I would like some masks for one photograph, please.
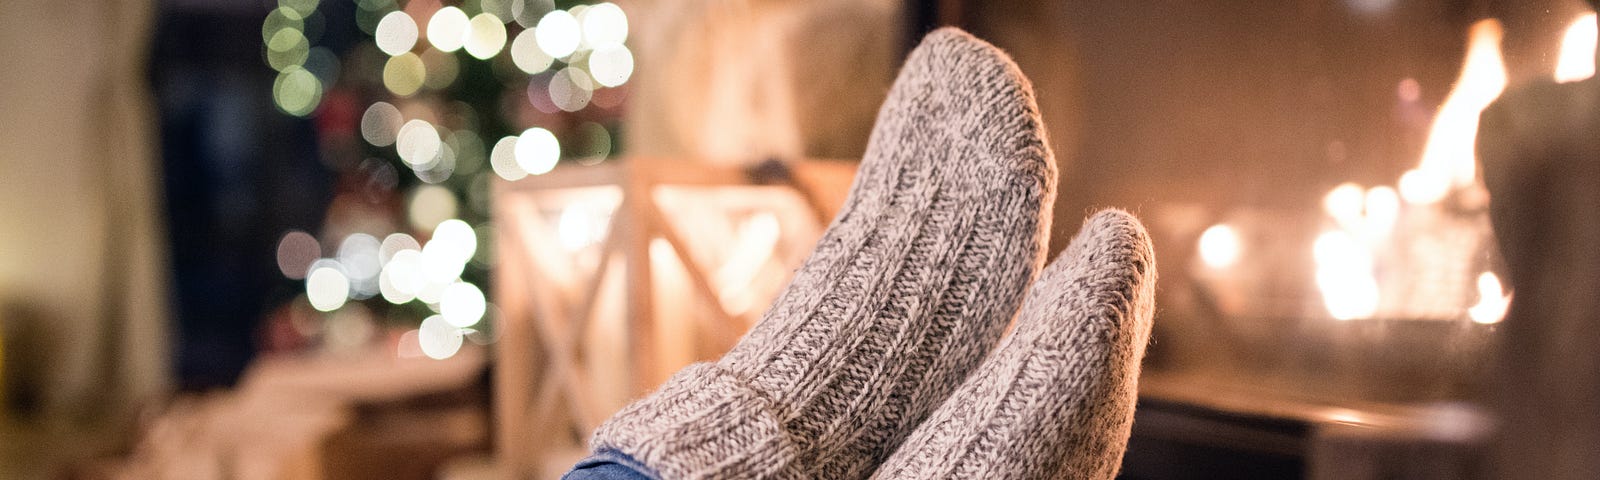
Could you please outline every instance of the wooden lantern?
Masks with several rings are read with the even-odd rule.
[[[505,472],[516,479],[539,475],[545,457],[560,458],[547,464],[554,475],[580,455],[583,443],[598,424],[632,399],[645,394],[686,364],[719,356],[751,326],[798,265],[843,200],[856,165],[847,162],[805,161],[745,168],[645,159],[629,159],[604,165],[566,167],[513,182],[497,182],[493,188],[496,247],[494,300],[501,310],[496,350],[495,397],[500,461]]]

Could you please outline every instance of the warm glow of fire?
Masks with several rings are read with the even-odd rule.
[[[1380,298],[1379,286],[1374,275],[1374,265],[1372,253],[1368,248],[1344,231],[1335,230],[1322,233],[1315,241],[1313,251],[1316,264],[1316,283],[1323,296],[1325,305],[1331,316],[1338,320],[1346,320],[1370,318],[1376,313]]]
[[[1385,186],[1376,186],[1366,191],[1364,209],[1365,215],[1363,219],[1362,231],[1367,237],[1376,239],[1386,237],[1392,230],[1399,217],[1400,211],[1400,199],[1398,194],[1393,188]]]
[[[1477,280],[1477,286],[1480,298],[1477,304],[1468,309],[1469,316],[1474,322],[1482,324],[1491,324],[1500,322],[1504,317],[1511,301],[1511,296],[1503,290],[1502,284],[1496,275],[1491,272],[1484,272]]]
[[[1453,89],[1439,109],[1429,134],[1419,166],[1405,173],[1399,181],[1400,195],[1410,204],[1429,204],[1441,200],[1453,189],[1473,184],[1476,176],[1475,145],[1479,114],[1505,90],[1508,79],[1500,48],[1503,31],[1498,20],[1489,19],[1478,22],[1471,27],[1466,57],[1461,73]]]
[[[1564,83],[1584,80],[1594,76],[1596,69],[1596,54],[1597,36],[1600,36],[1600,26],[1597,26],[1597,18],[1595,13],[1588,13],[1580,17],[1570,25],[1564,34],[1554,78],[1558,82]]]
[[[1315,241],[1313,251],[1316,264],[1316,283],[1331,316],[1339,320],[1372,318],[1377,312],[1382,297],[1375,273],[1375,253],[1388,240],[1400,213],[1401,202],[1395,189],[1385,186],[1378,186],[1367,189],[1353,183],[1344,183],[1335,188],[1324,197],[1323,206],[1328,215],[1336,221],[1339,228],[1322,233]]]
[[[1200,237],[1198,247],[1202,262],[1213,268],[1226,268],[1236,263],[1241,255],[1242,243],[1237,230],[1227,224],[1217,224],[1206,229]]]
[[[1366,189],[1354,183],[1341,184],[1324,196],[1323,207],[1338,227],[1322,233],[1312,246],[1316,265],[1316,284],[1330,315],[1339,321],[1378,317],[1380,304],[1408,303],[1403,291],[1381,289],[1376,274],[1376,257],[1383,252],[1407,251],[1400,243],[1408,240],[1391,236],[1402,215],[1402,198],[1415,213],[1444,208],[1435,204],[1456,190],[1477,184],[1475,147],[1479,116],[1506,88],[1508,78],[1500,48],[1502,29],[1499,22],[1491,19],[1475,23],[1470,30],[1466,54],[1459,78],[1437,112],[1418,166],[1402,175],[1396,189],[1381,185]],[[1499,322],[1504,315],[1510,299],[1495,274],[1485,272],[1477,278],[1478,303],[1466,310],[1474,322],[1485,324]],[[1569,32],[1562,56],[1587,55],[1590,76],[1594,67],[1594,16],[1587,17],[1587,51],[1582,33]],[[1382,315],[1405,314],[1406,305],[1390,305]],[[1414,281],[1413,277],[1390,281]],[[1395,294],[1403,295],[1398,298],[1383,298]],[[1399,306],[1401,312],[1387,311]],[[1574,48],[1580,53],[1565,53]]]
[[[1331,190],[1324,198],[1323,204],[1325,211],[1339,223],[1342,228],[1355,228],[1361,222],[1364,205],[1364,191],[1361,186],[1353,183],[1344,183]]]

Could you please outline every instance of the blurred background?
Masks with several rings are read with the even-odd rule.
[[[1161,271],[1156,332],[1141,382],[1141,402],[1124,478],[1458,478],[1486,475],[1494,437],[1497,348],[1515,289],[1498,245],[1477,145],[1498,132],[1479,129],[1479,113],[1508,92],[1545,89],[1520,118],[1550,118],[1549,132],[1582,131],[1594,101],[1565,100],[1569,87],[1594,89],[1596,16],[1583,0],[988,0],[122,0],[0,4],[0,275],[0,478],[554,478],[582,454],[582,444],[597,423],[689,362],[718,357],[757,319],[840,205],[882,100],[905,54],[933,27],[958,25],[1008,51],[1032,80],[1062,174],[1051,238],[1053,255],[1096,208],[1121,207],[1140,215],[1154,234]],[[1552,378],[1591,382],[1581,364]]]

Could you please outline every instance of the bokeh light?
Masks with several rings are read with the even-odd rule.
[[[457,280],[476,249],[476,236],[471,227],[460,219],[449,219],[441,222],[435,229],[433,235],[423,247],[421,261],[421,268],[427,284],[422,291],[418,292],[418,297],[428,303],[441,303],[446,289]]]
[[[404,233],[394,233],[385,237],[380,245],[379,252],[379,259],[381,264],[387,264],[400,252],[406,250],[413,250],[420,251],[421,245],[415,238],[408,234]]]
[[[620,7],[610,2],[590,6],[584,13],[582,20],[582,30],[584,41],[592,48],[597,49],[610,46],[620,46],[627,38],[629,29],[626,16]]]
[[[321,248],[316,238],[304,231],[294,230],[285,234],[279,241],[276,256],[278,267],[286,278],[298,280],[304,278],[310,265],[321,256]]]
[[[404,123],[398,132],[395,145],[399,156],[405,162],[413,167],[424,166],[433,161],[437,158],[442,147],[442,142],[435,127],[426,121],[419,119],[414,119]]]
[[[576,127],[578,150],[569,153],[573,156],[578,157],[577,161],[581,164],[588,165],[596,164],[604,160],[611,152],[613,140],[609,131],[603,126],[594,122],[585,122]]]
[[[486,307],[486,301],[483,292],[473,284],[464,282],[458,282],[447,287],[441,299],[440,306],[440,313],[443,319],[454,326],[462,328],[470,327],[477,324],[485,313]]]
[[[303,64],[309,52],[310,43],[301,30],[292,28],[285,28],[277,31],[266,43],[266,56],[269,66],[278,71]]]
[[[569,56],[577,50],[581,40],[580,26],[576,18],[567,11],[555,10],[544,15],[534,29],[538,46],[548,55],[555,58],[563,58]]]
[[[505,28],[504,22],[494,15],[489,13],[482,13],[472,18],[469,23],[469,29],[463,46],[469,55],[478,59],[488,59],[499,53],[505,46],[507,34]]]
[[[1211,268],[1223,268],[1231,266],[1238,261],[1242,248],[1242,242],[1238,233],[1233,227],[1225,224],[1217,224],[1206,229],[1199,238],[1199,251],[1202,262]]]
[[[526,84],[526,97],[529,103],[538,111],[547,114],[554,114],[562,111],[550,100],[549,87],[550,80],[555,76],[555,72],[549,72],[532,76]]]
[[[368,298],[379,293],[377,281],[381,270],[379,251],[381,243],[376,237],[363,233],[356,233],[345,238],[338,250],[336,257],[349,281],[351,288],[350,297],[357,299]]]
[[[369,143],[378,147],[384,147],[394,144],[400,129],[405,122],[399,109],[390,103],[379,101],[368,107],[362,118],[360,127],[363,138]]]
[[[456,197],[449,189],[436,185],[422,185],[412,191],[407,210],[408,214],[408,220],[413,229],[420,231],[431,231],[440,223],[446,220],[457,216],[458,204]]]
[[[280,73],[274,83],[273,96],[275,104],[283,111],[294,116],[306,116],[313,112],[320,103],[323,93],[321,82],[310,71],[298,66],[291,66]]]
[[[446,52],[454,52],[462,47],[469,27],[470,21],[466,13],[459,8],[451,6],[439,9],[429,20],[427,28],[427,39],[429,43],[439,50]]]
[[[385,64],[383,72],[383,83],[390,92],[398,96],[405,97],[413,95],[423,86],[427,74],[425,66],[421,58],[412,52],[406,52],[389,59]]]
[[[622,85],[631,77],[634,69],[634,59],[631,53],[624,45],[607,45],[597,49],[590,54],[588,58],[589,70],[596,82],[605,87],[614,87]]]
[[[535,127],[525,130],[517,139],[515,145],[515,156],[517,165],[529,174],[538,175],[546,173],[553,169],[560,157],[560,146],[558,141],[552,133],[544,128]]]
[[[494,319],[482,275],[489,266],[493,226],[486,222],[493,175],[511,181],[551,171],[564,157],[589,166],[612,155],[616,142],[606,124],[615,120],[625,90],[601,90],[626,84],[634,73],[636,59],[626,45],[631,30],[623,9],[612,3],[556,5],[552,0],[474,0],[425,4],[392,0],[355,0],[355,12],[319,11],[319,0],[275,0],[261,24],[262,59],[279,73],[273,85],[273,100],[283,112],[301,117],[317,114],[325,97],[330,101],[318,128],[342,134],[354,123],[365,146],[333,167],[362,175],[359,189],[372,200],[403,192],[397,216],[380,219],[328,217],[324,239],[300,230],[286,232],[277,242],[277,265],[285,277],[303,282],[305,302],[331,315],[322,316],[323,349],[368,344],[380,327],[376,317],[415,322],[427,310],[437,313],[400,339],[401,356],[447,358],[456,354],[467,335],[493,336],[474,329]],[[562,246],[593,245],[604,233],[609,213],[591,208],[568,208],[561,213]],[[352,20],[370,43],[354,45],[323,33],[341,31],[329,22]],[[493,88],[496,81],[516,100],[497,105],[466,89]],[[530,128],[512,136],[484,136],[510,125],[524,128],[530,124],[560,125],[561,138],[547,128]],[[598,90],[610,94],[595,116],[566,116],[590,107]],[[522,104],[522,87],[541,116]],[[373,81],[381,81],[382,89],[371,91]],[[382,302],[405,307],[374,306]]]
[[[441,301],[444,290],[459,276],[459,270],[452,272],[454,265],[443,261],[436,255],[430,258],[425,245],[421,265],[421,272],[422,286],[416,293],[417,300],[427,304],[432,311],[437,311],[437,304]]]
[[[536,35],[533,29],[522,31],[513,41],[510,50],[510,54],[515,65],[524,72],[530,74],[542,73],[550,67],[554,60],[538,46]]]
[[[320,0],[278,0],[279,8],[291,10],[298,13],[303,17],[310,16],[317,8]]]
[[[424,319],[418,329],[417,337],[419,346],[424,354],[431,358],[438,360],[446,359],[456,354],[462,345],[463,335],[460,329],[450,324],[437,314]]]
[[[422,288],[422,279],[420,271],[421,257],[420,249],[404,249],[395,253],[389,261],[384,264],[379,283],[380,291],[385,300],[394,304],[402,304],[415,300],[416,292]]]
[[[422,165],[415,165],[413,172],[420,180],[426,183],[437,184],[447,180],[454,172],[456,164],[456,155],[453,148],[442,144],[434,158]]]
[[[490,153],[490,165],[495,174],[504,179],[510,181],[519,180],[527,176],[528,172],[518,164],[515,150],[518,138],[514,136],[506,136],[497,141]]]
[[[396,56],[411,51],[418,39],[419,31],[416,23],[408,14],[402,11],[394,11],[384,16],[377,25],[374,35],[377,46],[383,52],[391,56]]]
[[[550,99],[559,109],[569,112],[575,112],[587,106],[592,98],[594,85],[588,73],[576,67],[570,66],[556,73],[551,79],[548,87]]]
[[[477,249],[477,241],[475,232],[470,225],[461,220],[452,218],[442,221],[436,226],[428,243],[440,247],[451,261],[463,263],[470,259]]]
[[[306,296],[312,307],[320,311],[329,312],[337,309],[344,305],[349,296],[350,288],[349,282],[345,274],[333,266],[321,266],[313,269],[306,277]]]
[[[398,305],[406,303],[415,299],[414,294],[399,287],[395,272],[397,269],[385,266],[380,275],[378,282],[380,294],[385,301]]]
[[[264,45],[270,43],[273,37],[282,30],[288,29],[299,31],[304,29],[304,16],[291,9],[280,7],[270,12],[263,22],[262,32]]]

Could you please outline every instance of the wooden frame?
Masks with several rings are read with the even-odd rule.
[[[538,476],[544,457],[581,449],[581,443],[617,406],[652,389],[686,361],[660,361],[660,330],[653,271],[664,249],[682,265],[692,297],[709,314],[692,316],[693,331],[720,352],[730,346],[755,321],[755,315],[728,312],[705,266],[697,262],[689,238],[661,207],[662,191],[669,188],[725,189],[756,186],[790,192],[803,207],[790,209],[780,222],[805,225],[818,234],[842,203],[856,164],[832,161],[793,161],[766,182],[750,172],[773,172],[768,168],[747,169],[659,159],[629,159],[596,166],[559,168],[547,174],[512,182],[495,181],[493,190],[497,248],[493,295],[500,310],[500,339],[495,348],[495,400],[498,454],[503,471],[512,479]],[[560,243],[539,204],[563,200],[559,197],[584,194],[617,200],[605,233],[598,243],[599,260],[595,271],[585,279],[559,266],[572,264],[544,247]],[[607,284],[620,274],[626,351],[585,352],[582,341],[602,306]],[[596,376],[586,374],[583,363],[600,355],[626,366],[624,396],[597,394]],[[801,257],[816,238],[788,238]],[[739,192],[727,199],[760,197]],[[696,216],[699,212],[673,212]]]

